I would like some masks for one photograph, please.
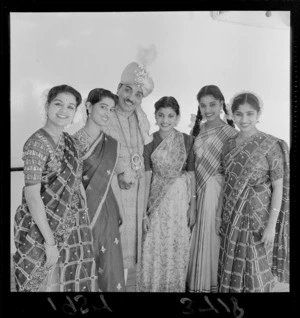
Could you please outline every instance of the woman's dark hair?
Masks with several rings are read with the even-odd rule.
[[[173,109],[177,116],[180,115],[180,107],[177,101],[174,97],[170,96],[165,96],[161,98],[154,104],[155,110],[155,114],[157,113],[159,109],[164,108],[165,108],[169,107]]]
[[[198,103],[200,103],[200,99],[205,96],[210,95],[221,102],[223,102],[223,109],[226,115],[227,115],[227,113],[225,101],[224,97],[222,93],[218,87],[214,85],[209,85],[202,87],[198,93],[197,96]],[[202,116],[200,111],[200,107],[198,107],[195,124],[192,130],[192,135],[196,137],[199,133],[200,129],[200,123],[202,119]],[[227,118],[227,122],[230,126],[234,127],[233,121],[228,119]]]
[[[76,108],[81,104],[82,100],[81,94],[76,90],[72,87],[67,85],[58,85],[60,86],[55,86],[51,88],[47,96],[47,104],[50,104],[54,98],[56,98],[57,95],[61,93],[68,93],[73,94],[76,100]]]
[[[116,105],[118,102],[118,96],[116,95],[110,91],[102,88],[95,88],[89,92],[86,102],[90,102],[93,105],[97,103],[103,99],[103,98],[108,97],[106,98],[111,98],[115,103]],[[87,108],[86,111],[89,116]]]
[[[250,93],[241,93],[235,97],[232,103],[231,109],[233,114],[237,109],[238,111],[239,106],[244,104],[246,103],[250,104],[258,113],[261,109],[260,104],[258,99],[254,94]]]

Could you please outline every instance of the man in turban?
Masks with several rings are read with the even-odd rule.
[[[146,115],[141,107],[142,100],[150,94],[154,87],[154,83],[145,67],[135,62],[132,62],[126,66],[121,75],[121,79],[117,91],[119,101],[109,123],[106,127],[106,133],[119,141],[120,147],[118,163],[115,171],[121,192],[121,201],[123,205],[124,213],[124,222],[121,233],[121,242],[122,246],[126,281],[129,268],[134,268],[139,261],[141,254],[142,226],[143,213],[145,208],[145,174],[143,158],[143,152],[144,146],[151,141],[149,134],[150,125]]]

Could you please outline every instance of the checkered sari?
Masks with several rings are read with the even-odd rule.
[[[221,245],[219,261],[218,279],[221,292],[270,292],[274,284],[274,276],[277,276],[280,282],[289,282],[289,156],[288,146],[285,142],[267,134],[259,132],[245,142],[234,148],[234,140],[228,141],[233,145],[231,150],[224,149],[224,159],[225,179],[222,216],[221,237]],[[268,154],[277,142],[280,147],[283,158],[283,195],[281,207],[277,221],[274,246],[266,249],[260,239],[268,222],[272,191],[272,186],[268,171],[262,164]]]
[[[25,199],[23,187],[22,203],[16,211],[14,227],[14,237],[17,250],[13,257],[14,261],[16,285],[18,291],[34,292],[39,291],[95,291],[95,266],[92,237],[85,203],[80,191],[82,167],[78,157],[78,153],[73,140],[68,134],[64,133],[62,139],[55,150],[53,158],[47,160],[41,183],[41,197],[43,201],[48,221],[57,243],[60,254],[57,264],[50,269],[44,266],[46,260],[43,237],[32,217]],[[51,144],[41,130],[33,136],[33,143],[45,145],[52,148]],[[59,157],[63,152],[63,158]]]

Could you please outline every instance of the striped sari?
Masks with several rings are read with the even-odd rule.
[[[271,292],[275,282],[274,276],[277,276],[280,282],[289,282],[289,276],[289,153],[287,143],[266,133],[258,132],[237,147],[234,139],[230,140],[224,149],[224,157],[225,181],[221,233],[221,244],[218,273],[219,292]],[[261,241],[262,234],[268,222],[272,193],[272,182],[283,177],[283,194],[281,207],[277,221],[275,239],[273,247],[266,248]]]
[[[219,172],[221,153],[224,142],[229,138],[237,134],[237,130],[228,125],[223,122],[220,126],[206,130],[202,125],[199,135],[195,138],[194,146],[196,173],[197,203],[197,220],[192,232],[191,242],[190,257],[187,278],[187,290],[190,292],[217,292],[217,270],[220,241],[218,236],[215,231],[215,218],[223,183],[223,177]]]

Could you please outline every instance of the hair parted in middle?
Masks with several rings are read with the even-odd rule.
[[[46,104],[49,105],[56,96],[61,93],[68,93],[74,95],[74,96],[76,100],[76,108],[81,104],[82,100],[81,94],[75,89],[72,87],[68,85],[64,84],[56,86],[55,86],[50,89],[47,95],[47,97]]]
[[[261,111],[261,106],[258,97],[254,95],[255,94],[248,92],[244,92],[246,93],[242,93],[234,97],[231,107],[232,114],[233,113],[237,110],[239,106],[244,104],[247,103],[253,107],[258,113]]]
[[[223,109],[226,115],[228,115],[227,109],[226,108],[225,99],[221,91],[218,86],[214,85],[209,85],[202,87],[198,93],[197,96],[198,103],[200,103],[201,98],[205,96],[210,95],[221,102],[223,102]],[[201,114],[199,106],[198,109],[194,126],[192,130],[192,134],[195,138],[199,133],[200,129],[200,123],[202,119],[202,115]],[[234,124],[232,120],[228,119],[227,118],[227,122],[230,126],[234,127]]]
[[[177,101],[174,97],[170,96],[165,96],[161,98],[154,104],[155,110],[155,115],[160,108],[165,108],[169,107],[173,109],[177,116],[180,115],[180,107]]]

